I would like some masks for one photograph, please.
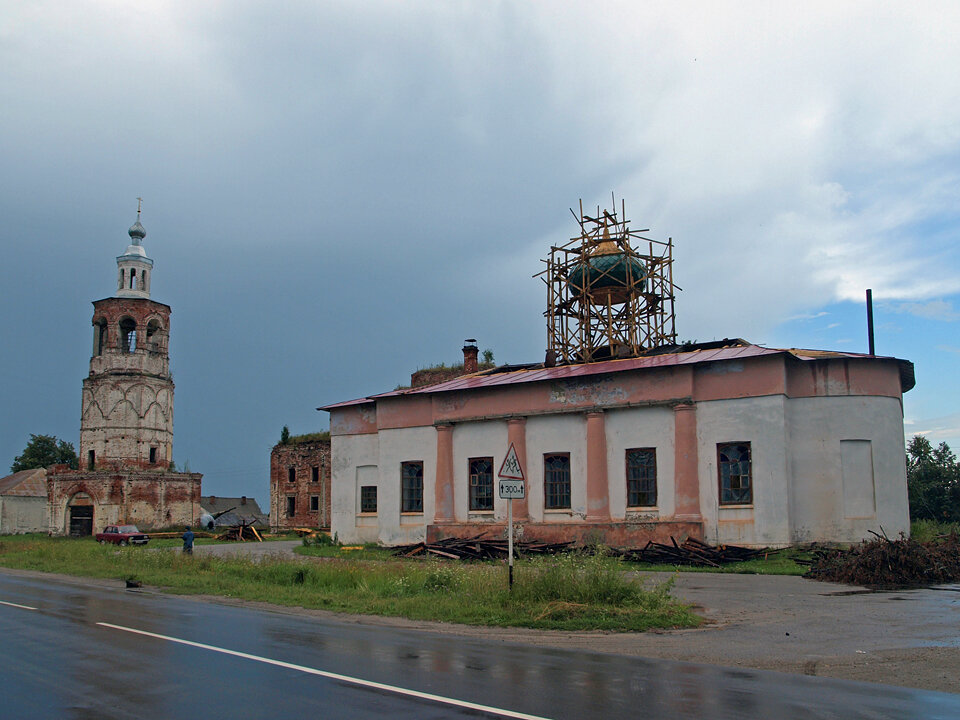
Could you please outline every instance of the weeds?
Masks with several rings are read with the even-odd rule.
[[[590,629],[633,631],[666,627],[692,627],[700,622],[687,607],[670,598],[669,583],[649,588],[623,574],[623,564],[605,556],[574,553],[517,562],[513,592],[508,591],[506,569],[502,564],[428,562],[395,560],[350,560],[335,558],[293,560],[276,556],[259,559],[184,554],[172,549],[102,547],[91,541],[30,536],[4,540],[0,546],[0,566],[121,580],[134,577],[147,585],[164,588],[174,593],[220,595],[308,608],[319,608],[351,613],[392,615],[414,619],[474,624],[579,630]]]

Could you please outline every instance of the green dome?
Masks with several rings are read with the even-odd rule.
[[[637,259],[620,253],[595,255],[574,265],[567,282],[571,290],[575,296],[581,295],[588,286],[592,292],[600,290],[604,295],[617,293],[618,289],[624,291],[628,288],[628,280],[633,282],[633,288],[644,292],[646,269],[643,263]]]

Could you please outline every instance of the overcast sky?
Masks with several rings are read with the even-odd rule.
[[[677,321],[682,339],[745,338],[758,344],[867,352],[864,289],[874,289],[878,353],[913,360],[919,384],[905,396],[905,430],[960,447],[960,5],[954,2],[653,3],[475,2],[0,2],[0,286],[6,310],[0,316],[0,470],[6,470],[33,433],[57,435],[78,445],[82,378],[89,372],[92,302],[115,292],[116,266],[142,195],[146,250],[156,263],[151,297],[172,306],[171,362],[176,384],[175,461],[203,474],[203,494],[268,497],[269,452],[286,423],[295,434],[328,428],[321,405],[395,388],[420,366],[459,360],[463,338],[474,337],[501,362],[542,362],[546,341],[541,257],[577,230],[568,207],[608,205],[611,192],[624,199],[633,226],[676,243]]]

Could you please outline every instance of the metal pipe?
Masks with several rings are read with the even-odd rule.
[[[872,294],[872,289],[866,289],[866,296],[867,322],[869,355],[875,355],[874,328]]]

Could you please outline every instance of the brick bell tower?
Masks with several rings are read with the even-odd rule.
[[[81,467],[86,470],[168,470],[172,461],[174,384],[169,369],[170,306],[149,299],[154,262],[147,256],[142,243],[147,233],[140,221],[140,208],[138,204],[137,220],[129,230],[130,242],[123,255],[116,257],[119,275],[115,296],[93,302],[93,347],[88,378],[83,379],[80,449]]]

